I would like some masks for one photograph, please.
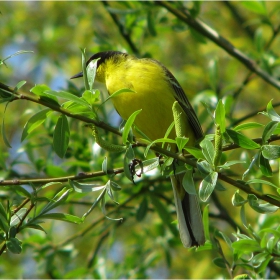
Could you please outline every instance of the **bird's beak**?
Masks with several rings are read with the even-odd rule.
[[[71,77],[70,79],[74,79],[78,78],[83,77],[83,72],[81,72]]]

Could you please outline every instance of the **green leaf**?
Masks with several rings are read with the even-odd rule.
[[[107,157],[105,156],[103,161],[102,164],[102,170],[106,175],[107,173]]]
[[[49,102],[56,104],[54,105],[59,105],[57,98],[55,95],[51,95],[46,93],[46,91],[51,91],[51,89],[47,86],[43,84],[39,85],[37,85],[33,87],[30,91],[31,92],[39,96],[40,96],[41,99],[46,100]]]
[[[264,253],[260,253],[254,256],[251,261],[254,267],[256,268],[260,266],[269,256],[269,253],[267,252],[262,252]]]
[[[80,218],[76,216],[68,214],[60,213],[48,213],[43,215],[42,216],[41,214],[40,219],[47,219],[58,220],[67,222],[77,224],[79,224],[83,222],[83,219]]]
[[[207,241],[203,244],[205,245],[202,245],[197,248],[196,247],[196,252],[205,251],[213,250],[214,248],[212,247],[214,247],[210,240],[205,240]]]
[[[72,101],[66,101],[66,102],[62,104],[62,107],[68,110],[73,114],[79,114],[88,117],[92,119],[96,119],[96,114],[94,110],[88,104],[88,107],[86,107],[83,105],[76,103]]]
[[[275,250],[277,245],[279,241],[279,238],[274,237],[276,236],[271,236],[268,240],[267,245],[266,243],[266,247],[269,253],[272,254],[274,250]],[[279,250],[279,247],[278,248]]]
[[[218,236],[224,239],[224,240],[230,249],[232,249],[232,242],[228,236],[224,233],[220,231],[217,231],[216,234]]]
[[[10,223],[10,227],[17,226],[15,225],[19,224],[26,213],[27,212],[27,208],[21,208],[18,212],[11,217]]]
[[[276,121],[272,121],[270,122],[265,126],[262,136],[262,144],[266,144],[267,142],[267,141],[273,133],[277,127],[278,126],[278,122]]]
[[[41,217],[40,216],[45,214],[55,208],[61,205],[67,200],[70,190],[65,188],[64,188],[59,192],[58,192],[54,197],[41,211],[37,217]]]
[[[109,99],[114,98],[120,94],[125,93],[135,93],[135,91],[131,89],[126,88],[122,88],[124,89],[121,89],[115,92],[108,97],[101,105],[101,106],[105,104],[104,103],[108,101]]]
[[[175,139],[177,147],[178,147],[178,150],[181,154],[184,147],[185,147],[189,140],[189,138],[183,137],[176,137]]]
[[[278,210],[279,208],[279,207],[272,205],[268,203],[261,204],[260,201],[255,195],[249,194],[248,196],[248,200],[249,204],[253,210],[254,209],[256,212],[263,213],[272,213]]]
[[[237,207],[241,206],[248,202],[248,201],[243,198],[239,193],[239,190],[237,190],[233,196],[232,199],[232,204]]]
[[[1,202],[0,203],[0,215],[2,215],[2,217],[8,217],[7,216],[7,214],[5,209]],[[4,219],[7,220],[6,218]]]
[[[67,150],[69,142],[70,134],[69,126],[68,125],[68,121],[66,116],[62,114],[58,119],[54,132],[53,137],[53,142],[54,150],[59,157],[62,158],[63,158]]]
[[[263,113],[266,115],[273,121],[280,122],[280,116],[277,114],[272,105],[272,100],[268,103],[267,108],[267,112]]]
[[[225,108],[223,103],[222,100],[219,100],[214,114],[215,118],[215,123],[216,125],[220,125],[220,130],[222,135],[224,133],[226,128],[225,117]]]
[[[248,149],[256,149],[260,147],[260,145],[254,142],[254,141],[240,133],[230,129],[226,129],[226,131],[231,138],[234,142],[236,144],[243,148]]]
[[[87,72],[87,76],[90,90],[92,90],[93,86],[93,84],[95,80],[97,65],[98,61],[100,58],[96,59],[95,59],[91,61],[90,62],[87,66],[86,70]]]
[[[185,147],[184,150],[185,150],[197,159],[205,159],[205,158],[201,150],[202,149],[200,149],[193,147]]]
[[[213,164],[214,154],[214,147],[211,141],[210,141],[206,139],[204,139],[204,140],[200,142],[200,145],[202,149],[202,152],[204,156],[208,163],[212,165]]]
[[[137,115],[143,110],[141,109],[134,112],[134,113],[130,115],[130,116],[126,122],[123,130],[122,136],[123,144],[125,144],[126,146],[128,136],[131,128]]]
[[[257,14],[262,15],[267,15],[267,10],[264,1],[258,1],[254,0],[256,1],[243,1],[241,2],[243,6],[244,7],[248,10]]]
[[[0,230],[1,228],[4,232],[8,232],[9,228],[9,222],[7,218],[7,213],[4,212],[3,215],[1,212],[0,215]]]
[[[260,154],[259,159],[259,166],[261,171],[263,175],[267,177],[271,177],[272,175],[272,171],[271,167],[269,163],[269,160],[265,158],[264,157],[262,154]]]
[[[27,82],[25,81],[21,81],[19,82],[18,82],[14,89],[14,92],[16,92]]]
[[[273,257],[270,255],[261,263],[262,264],[258,267],[257,267],[256,271],[257,273],[261,273],[265,271],[266,270],[269,263]]]
[[[82,59],[82,69],[84,84],[86,90],[90,90],[90,86],[88,82],[87,70],[86,68],[87,66],[86,64],[87,62],[85,50],[86,51],[85,47],[83,50],[81,47]]]
[[[213,263],[217,266],[221,268],[226,268],[226,264],[225,260],[221,257],[216,257],[218,258],[213,259]]]
[[[233,130],[236,131],[240,131],[250,129],[263,127],[265,125],[255,122],[249,122],[247,123],[241,124],[234,127]]]
[[[120,204],[119,203],[115,201],[113,190],[111,187],[111,180],[109,180],[106,184],[107,193],[111,200],[113,200],[116,204]]]
[[[5,144],[8,148],[12,148],[12,146],[10,144],[5,132],[5,126],[4,117],[2,121],[1,133],[3,137],[3,140]]]
[[[142,168],[138,163],[135,168],[136,173],[140,173],[141,171],[141,169],[143,169],[143,173],[146,173],[158,167],[159,165],[159,158],[158,157],[154,158],[151,159],[147,160],[146,160],[142,162]]]
[[[184,188],[186,192],[190,194],[197,195],[196,189],[193,179],[193,171],[192,169],[190,170],[186,170],[186,171],[183,178],[182,183]]]
[[[89,106],[89,104],[82,98],[80,98],[73,94],[65,91],[61,91],[45,90],[44,92],[45,94],[53,96],[62,98],[67,100],[72,101],[88,108]]]
[[[11,252],[15,254],[20,254],[22,250],[22,242],[16,238],[9,238],[9,239],[6,243],[7,249]]]
[[[234,161],[229,161],[227,162],[222,165],[218,166],[219,168],[224,169],[230,169],[230,166],[237,164],[246,163],[245,161],[237,160],[232,160]]]
[[[213,191],[216,185],[216,184],[218,177],[218,173],[216,172],[212,172],[206,176],[201,183],[199,189],[199,196],[201,200],[205,202],[209,197]]]
[[[213,169],[211,165],[205,160],[202,161],[198,162],[197,161],[197,166],[199,171],[203,174],[208,174],[214,171],[213,170]]]
[[[148,152],[151,147],[152,146],[157,143],[167,143],[176,144],[176,141],[172,139],[166,138],[162,138],[155,140],[148,145],[145,150],[144,155],[146,157],[148,153]]]
[[[91,90],[86,90],[82,95],[82,99],[84,99],[90,106],[94,105],[97,101],[99,101],[100,96],[100,92],[99,90],[89,91]]]
[[[275,188],[277,188],[279,187],[269,181],[264,180],[260,179],[252,179],[250,180],[249,180],[245,183],[248,184],[262,184],[269,185]]]
[[[136,212],[136,217],[137,221],[142,221],[145,217],[148,211],[148,201],[146,197],[144,197],[144,198],[140,204]]]
[[[83,215],[82,219],[84,222],[84,220],[94,209],[103,198],[105,195],[107,190],[106,188],[106,184],[103,190],[99,195],[98,197],[94,202],[88,211]]]
[[[209,224],[209,204],[208,204],[204,207],[203,212],[203,226],[205,235],[205,239],[210,241],[210,237]]]
[[[35,129],[45,121],[46,119],[52,112],[50,109],[45,109],[43,110],[38,112],[31,117],[26,123],[23,130],[21,138],[21,142]]]
[[[69,184],[73,187],[76,192],[81,193],[95,192],[101,190],[105,188],[105,185],[101,186],[97,184],[90,184],[80,183],[75,181],[69,180]]]
[[[2,137],[3,135],[3,140],[5,144],[8,148],[12,148],[7,138],[5,131],[5,121],[4,123],[5,118],[3,116],[1,131]],[[5,115],[9,102],[5,105],[4,114]]]
[[[110,187],[115,191],[120,191],[121,190],[121,186],[115,182],[110,180]]]
[[[259,159],[259,153],[256,153],[253,157],[253,158],[248,168],[244,173],[242,177],[242,180],[244,180],[244,179],[253,168],[256,164]]]
[[[261,149],[263,157],[270,160],[276,159],[280,158],[280,146],[276,145],[263,145]]]
[[[237,241],[233,243],[232,242],[232,247],[234,250],[234,254],[235,252],[238,256],[239,259],[243,254],[245,254],[252,253],[260,251],[261,249],[257,241],[256,240],[248,239],[242,239]]]

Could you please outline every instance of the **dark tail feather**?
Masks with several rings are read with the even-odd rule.
[[[194,246],[199,246],[204,244],[205,240],[201,211],[200,208],[197,195],[191,195],[185,192],[182,185],[182,175],[177,175],[175,176],[171,176],[171,182],[172,182],[178,221],[179,225],[180,237],[182,242],[184,246],[188,248]]]

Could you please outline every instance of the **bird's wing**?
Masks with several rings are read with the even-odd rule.
[[[156,61],[156,62],[162,66],[165,71],[166,74],[169,79],[169,81],[172,85],[173,88],[175,92],[175,98],[179,103],[181,107],[182,107],[188,118],[188,122],[189,122],[193,130],[196,139],[199,139],[203,137],[203,132],[199,121],[196,114],[189,101],[184,91],[177,80],[176,79],[173,75],[165,66],[160,63]]]

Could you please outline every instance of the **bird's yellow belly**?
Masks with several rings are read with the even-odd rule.
[[[124,93],[113,99],[113,103],[116,109],[123,119],[127,120],[132,113],[140,109],[142,109],[141,113],[137,116],[134,123],[138,128],[152,140],[164,137],[166,131],[172,122],[173,121],[172,108],[173,103],[174,99],[164,95],[160,98],[149,98],[149,94],[145,95],[134,92],[136,93]],[[170,136],[174,138],[174,135]]]

